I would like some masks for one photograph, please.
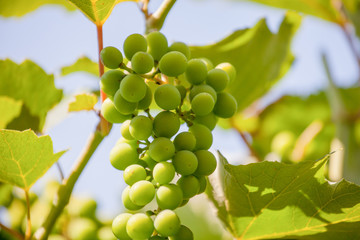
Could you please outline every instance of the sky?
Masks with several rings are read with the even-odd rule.
[[[69,13],[61,7],[45,6],[21,18],[0,18],[0,59],[9,58],[18,63],[26,59],[31,59],[42,67],[46,72],[56,74],[56,86],[63,89],[67,99],[76,93],[98,86],[98,79],[87,74],[74,74],[64,77],[59,77],[60,67],[72,64],[81,56],[85,55],[96,61],[97,55],[96,27],[79,11]],[[304,17],[302,24],[292,43],[292,50],[296,59],[288,74],[275,86],[265,98],[265,102],[271,102],[285,94],[307,95],[326,87],[326,77],[321,60],[321,53],[325,52],[329,57],[331,70],[338,86],[349,86],[354,84],[357,77],[357,68],[346,39],[339,27],[327,22],[311,17]],[[243,1],[205,0],[183,0],[177,2],[169,14],[162,31],[170,41],[182,41],[192,45],[204,45],[215,42],[225,37],[235,30],[252,27],[262,18],[266,19],[271,31],[276,32],[284,16],[285,11]],[[75,193],[88,195],[97,198],[100,210],[110,215],[116,210],[120,209],[120,194],[125,185],[122,179],[122,173],[112,167],[108,158],[109,152],[120,135],[119,126],[114,126],[113,130],[96,151],[74,189]],[[61,117],[54,114],[49,115],[53,122],[63,121],[50,127],[47,132],[52,138],[55,151],[70,149],[59,161],[67,175],[98,120],[95,114],[90,112],[82,112]],[[144,19],[134,2],[124,2],[116,6],[104,26],[104,46],[115,46],[121,49],[127,35],[144,32]],[[236,132],[215,129],[212,150],[220,149],[233,163],[238,163],[239,159],[247,155],[247,150]],[[44,186],[46,179],[54,178],[58,179],[59,175],[54,167],[33,189],[38,190]],[[155,9],[160,1],[154,0],[155,5],[150,5],[150,10]]]

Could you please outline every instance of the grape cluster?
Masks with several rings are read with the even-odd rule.
[[[144,213],[122,213],[115,218],[112,225],[114,235],[120,239],[154,239],[193,240],[192,230],[182,224],[174,210],[186,204],[190,198],[205,191],[207,183],[206,177],[214,172],[217,164],[216,159],[209,150],[213,141],[212,131],[216,125],[218,117],[228,118],[234,115],[237,109],[237,103],[233,96],[224,90],[235,77],[235,69],[230,63],[222,63],[214,68],[209,59],[191,59],[189,47],[181,42],[175,42],[169,46],[166,38],[161,32],[152,32],[147,35],[133,34],[127,37],[123,46],[123,51],[128,63],[124,59],[122,54],[116,47],[106,47],[101,52],[101,59],[105,66],[111,69],[102,76],[100,84],[102,90],[109,97],[103,102],[101,112],[104,118],[112,123],[122,123],[121,130],[122,137],[110,152],[110,162],[116,169],[124,171],[124,179],[127,185],[122,194],[122,202],[126,209],[136,211],[149,204],[155,197],[158,209]],[[188,131],[179,132],[181,123],[186,123]],[[154,108],[151,113],[149,107]],[[157,112],[156,116],[151,115]]]

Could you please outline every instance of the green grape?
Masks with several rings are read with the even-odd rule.
[[[126,100],[130,102],[138,102],[144,98],[146,94],[147,89],[147,85],[144,81],[144,79],[137,75],[133,74],[129,74],[121,81],[119,90],[121,94],[122,97]]]
[[[220,69],[213,69],[208,72],[206,80],[206,83],[212,87],[216,92],[220,92],[224,90],[227,86],[229,82],[229,77],[227,73],[224,70]]]
[[[162,137],[160,137],[155,139],[154,139],[152,143],[149,146],[149,151],[148,149],[149,156],[153,159],[158,162],[160,162],[171,159],[175,153],[175,147],[173,143],[172,143],[170,139]]]
[[[115,236],[119,239],[124,240],[131,240],[131,237],[127,234],[126,227],[128,221],[132,215],[133,214],[127,213],[122,213],[115,217],[112,223],[112,231]]]
[[[74,216],[90,218],[96,219],[96,213],[97,203],[94,199],[87,197],[81,197],[83,198],[76,197],[72,197],[70,200],[68,207],[68,211],[70,215]]]
[[[152,219],[150,217],[143,213],[137,213],[133,215],[132,215],[128,221],[126,227],[127,232],[129,236],[133,239],[146,239],[150,238],[154,230],[154,227]]]
[[[180,227],[180,220],[176,213],[174,211],[166,209],[166,210],[161,211],[156,217],[154,221],[154,226],[156,230],[160,235],[164,236],[168,236],[175,235],[179,229]]]
[[[194,112],[196,116],[203,116],[207,115],[211,113],[215,105],[215,102],[213,98],[210,94],[206,93],[199,93],[192,99],[191,104],[192,111]]]
[[[150,72],[151,70],[154,66],[154,60],[152,56],[148,53],[144,52],[138,52],[134,54],[131,60],[131,66],[134,71],[139,74],[144,74]]]
[[[195,149],[199,150],[203,149],[206,150],[210,148],[212,144],[213,139],[211,131],[206,127],[204,125],[198,124],[193,124],[189,129],[191,133],[195,136],[196,141],[196,145]]]
[[[121,143],[125,143],[130,145],[135,149],[137,149],[139,146],[137,142],[137,140],[130,140],[123,137],[121,138],[117,141],[115,145],[117,145]],[[128,121],[130,122],[130,120],[125,120]]]
[[[207,58],[200,58],[200,60],[202,60],[206,66],[207,67],[207,71],[209,71],[213,69],[214,67],[213,63]]]
[[[114,167],[119,170],[123,170],[130,165],[135,164],[138,160],[138,156],[137,149],[133,146],[127,143],[120,143],[115,145],[112,149],[110,153],[110,161],[113,167]]]
[[[153,236],[148,239],[150,240],[169,240],[165,237],[155,236]]]
[[[120,129],[122,137],[127,140],[134,140],[134,139],[131,135],[129,129],[130,123],[131,121],[129,120],[124,121],[121,125],[121,128]]]
[[[176,87],[178,90],[180,94],[181,98],[181,100],[185,99],[187,91],[185,87],[182,85],[177,85]]]
[[[180,52],[189,60],[191,56],[191,52],[189,48],[185,43],[181,42],[174,42],[174,43],[170,45],[169,50],[170,51],[176,51]]]
[[[113,123],[122,123],[127,120],[131,118],[131,115],[124,115],[119,112],[115,107],[114,103],[108,98],[102,103],[101,110],[101,114],[108,122]]]
[[[220,92],[222,93],[218,93],[218,99],[214,107],[213,113],[214,112],[216,116],[223,118],[229,118],[233,116],[236,113],[237,109],[237,102],[235,98],[230,94],[226,92]]]
[[[155,195],[155,189],[154,185],[150,182],[145,180],[142,180],[135,183],[131,186],[129,195],[132,202],[138,205],[144,206],[150,202],[151,202]]]
[[[169,240],[193,240],[194,238],[192,231],[190,229],[183,225],[181,225],[178,231],[175,235],[169,237]]]
[[[122,71],[118,70],[109,70],[102,75],[100,83],[100,87],[103,92],[108,96],[114,97],[115,94],[118,89],[119,89],[121,80],[122,80],[125,75]]]
[[[206,80],[207,76],[207,68],[205,64],[202,60],[198,59],[191,59],[188,63],[185,73],[188,82],[194,85],[198,85],[202,83]]]
[[[228,74],[229,78],[229,83],[231,83],[235,80],[236,76],[236,71],[235,67],[231,64],[227,62],[223,62],[225,63],[220,63],[220,64],[216,66],[216,68],[224,70]]]
[[[161,33],[157,31],[155,31],[150,33],[146,36],[146,37],[148,45],[148,49],[147,51],[151,54],[154,59],[154,60],[159,61],[163,55],[167,53],[168,49],[168,42],[165,36]]]
[[[94,239],[94,236],[96,236],[97,228],[97,226],[95,222],[87,218],[75,218],[70,221],[67,226],[67,232],[68,236],[70,239],[83,240]]]
[[[110,226],[102,226],[104,227],[100,227],[97,233],[97,238],[100,240],[104,239],[109,240],[116,240],[119,238],[115,237],[115,236],[112,230],[112,227]],[[129,238],[125,239],[128,240],[129,240]],[[125,227],[125,231],[126,233],[126,229]],[[123,237],[122,239],[124,239]],[[126,228],[126,225],[125,226]]]
[[[135,164],[128,166],[124,171],[124,175],[123,175],[125,183],[131,186],[135,183],[141,180],[145,180],[147,176],[146,171],[143,166],[136,164]]]
[[[158,205],[160,209],[169,209],[173,210],[180,206],[183,200],[183,195],[182,191],[180,187],[174,184],[166,184],[159,187],[156,193],[156,200]]]
[[[122,195],[122,202],[125,208],[129,210],[135,211],[141,209],[143,206],[136,205],[130,198],[130,186],[128,186],[123,190]]]
[[[111,69],[115,69],[120,67],[119,66],[123,61],[123,55],[117,48],[110,46],[107,47],[103,48],[100,53],[100,57],[103,64],[107,67]]]
[[[215,171],[217,164],[217,162],[215,156],[210,152],[206,150],[199,150],[195,152],[198,162],[198,166],[194,174],[195,175],[203,175],[207,176],[211,174]]]
[[[194,135],[190,132],[181,132],[175,137],[174,142],[173,141],[176,151],[184,150],[188,150],[191,151],[195,149],[196,144],[196,140]]]
[[[136,102],[130,102],[124,99],[121,95],[120,90],[119,90],[115,93],[113,102],[115,106],[115,107],[118,111],[119,112],[124,115],[128,115],[133,113],[136,110],[137,104]]]
[[[189,201],[189,199],[183,199],[183,200],[179,207],[182,207],[186,205]]]
[[[157,162],[150,157],[147,151],[146,153],[142,158],[141,160],[143,160],[151,170],[153,169],[158,162]]]
[[[130,35],[125,39],[123,47],[124,53],[127,59],[130,60],[131,60],[134,54],[140,51],[145,52],[146,52],[147,48],[147,42],[144,36],[135,33],[135,34]]]
[[[207,181],[205,176],[198,176],[197,179],[198,177],[200,187],[199,190],[200,191],[196,194],[200,194],[204,192],[205,192],[207,184]]]
[[[181,189],[183,193],[183,198],[185,199],[189,199],[194,196],[199,192],[200,186],[199,180],[194,176],[193,175],[189,175],[187,176],[182,176],[177,182],[177,184]]]
[[[175,174],[175,169],[173,165],[171,163],[167,162],[164,161],[156,164],[153,170],[153,177],[155,181],[161,185],[169,183],[174,178]]]
[[[142,116],[140,115],[133,118],[130,123],[129,130],[131,135],[137,140],[146,140],[151,136],[153,128],[153,124],[151,119],[145,116]]]
[[[198,161],[195,154],[193,152],[186,150],[180,150],[182,151],[178,151],[174,156],[172,162],[175,168],[176,172],[184,176],[187,175],[189,175],[195,172],[197,168],[198,164]]]
[[[192,88],[189,95],[190,101],[192,101],[192,100],[197,94],[202,93],[206,93],[210,94],[213,98],[216,103],[217,99],[217,94],[216,92],[211,86],[207,85],[203,84],[205,85],[197,85]]]
[[[147,84],[146,87],[147,85],[145,97],[141,100],[138,103],[138,104],[137,108],[140,109],[144,110],[148,109],[151,104],[153,97],[152,92],[149,86]]]
[[[155,135],[159,137],[165,137],[170,138],[177,133],[180,127],[180,120],[178,116],[174,113],[169,111],[161,111],[154,119],[153,126]]]
[[[203,125],[207,127],[212,131],[216,126],[218,119],[215,115],[215,114],[211,112],[211,113],[208,114],[204,116],[196,116],[195,121],[195,122]]]
[[[166,84],[158,87],[155,91],[154,96],[156,104],[161,108],[165,110],[171,110],[176,108],[180,105],[181,101],[181,97],[180,93],[176,87],[170,84]]]
[[[187,65],[187,58],[180,52],[176,51],[172,51],[167,53],[160,59],[159,64],[159,68],[161,72],[162,73],[170,77],[176,77],[185,72]]]

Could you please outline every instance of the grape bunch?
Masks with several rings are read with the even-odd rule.
[[[193,232],[182,224],[174,209],[184,206],[193,196],[204,192],[207,184],[206,177],[216,170],[217,160],[209,150],[213,141],[212,131],[216,125],[218,118],[231,118],[237,110],[237,103],[234,97],[225,90],[236,75],[235,69],[230,63],[222,63],[215,67],[207,58],[191,58],[189,47],[181,42],[175,42],[169,46],[166,38],[161,32],[152,32],[147,35],[133,34],[127,37],[123,45],[124,59],[122,54],[116,47],[105,47],[100,54],[103,64],[110,69],[101,78],[100,86],[108,98],[103,102],[101,111],[103,118],[112,123],[121,123],[121,137],[110,152],[110,161],[114,168],[124,171],[123,176],[127,185],[122,194],[122,201],[125,208],[131,211],[138,211],[155,199],[158,207],[156,210],[136,213],[122,213],[115,218],[112,225],[114,235],[121,240],[134,239],[152,239],[193,240]],[[187,131],[178,132],[182,123],[187,125]]]

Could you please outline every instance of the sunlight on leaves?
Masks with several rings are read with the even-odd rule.
[[[68,75],[72,73],[79,72],[86,72],[97,77],[98,79],[99,73],[99,68],[98,64],[87,57],[86,56],[82,56],[84,57],[79,58],[76,62],[71,65],[63,67],[61,70],[61,75],[64,76]]]
[[[22,101],[17,101],[13,99],[6,96],[0,96],[0,129],[2,128],[6,128],[7,124],[11,122],[12,120],[20,115],[21,111]]]
[[[94,110],[94,107],[98,100],[97,96],[95,94],[91,94],[83,93],[85,94],[80,94],[75,96],[75,100],[71,102],[70,102],[68,111],[71,112],[87,110],[87,111]]]

